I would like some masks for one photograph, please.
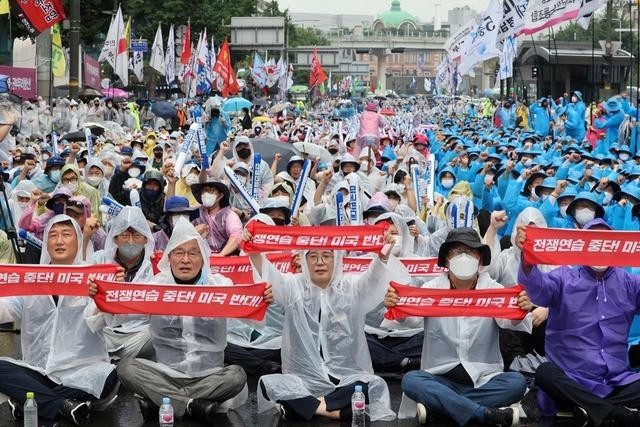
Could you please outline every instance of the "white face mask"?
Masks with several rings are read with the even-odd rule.
[[[399,203],[398,201],[393,199],[389,199],[389,201],[390,207],[392,212],[395,211]]]
[[[449,269],[452,274],[458,278],[462,280],[467,280],[473,278],[478,272],[479,264],[479,260],[472,256],[467,254],[461,254],[454,257],[449,260]]]
[[[98,176],[88,176],[86,179],[87,183],[92,186],[95,187],[97,187],[101,182],[103,178]]]
[[[190,187],[194,184],[198,183],[199,179],[198,175],[196,174],[188,174],[187,177],[184,178],[186,185]]]
[[[64,184],[63,186],[68,189],[71,193],[75,193],[75,192],[78,188],[78,184],[79,183],[76,182],[72,183]]]
[[[396,235],[395,238],[395,243],[391,250],[391,253],[395,256],[400,256],[402,249],[403,242],[402,237],[401,235]]]
[[[128,175],[132,178],[136,178],[141,174],[141,170],[138,168],[130,168],[128,171]]]
[[[203,206],[209,208],[214,206],[217,200],[217,196],[215,194],[203,193],[201,197]]]
[[[493,183],[494,177],[493,175],[485,175],[484,180],[485,185],[491,185],[489,184]]]
[[[603,272],[608,269],[608,266],[591,266],[590,268],[594,271],[599,272]]]
[[[528,159],[524,162],[524,166],[528,168],[532,166],[533,162],[533,160],[532,159]]]
[[[568,205],[565,205],[560,207],[560,213],[561,217],[565,218],[567,217],[567,213]]]
[[[28,204],[28,202],[18,202],[17,204],[19,208],[23,210],[27,208]]]
[[[571,98],[571,102],[574,103],[575,103],[579,100],[578,99],[576,96],[572,96]]]
[[[630,156],[629,155],[628,153],[620,153],[619,155],[619,159],[622,161],[628,161]]]
[[[590,221],[592,221],[595,217],[595,212],[588,208],[583,208],[579,209],[576,209],[574,213],[574,217],[577,223],[581,226],[583,226]]]
[[[180,218],[184,218],[185,220],[189,221],[189,216],[187,215],[182,214],[178,214],[176,215],[172,215],[171,218],[172,224],[176,224],[176,223]]]
[[[613,196],[613,194],[606,192],[604,197],[603,202],[604,205],[608,205],[611,201]]]
[[[287,196],[277,196],[273,198],[287,204],[288,206],[290,203],[290,198]]]
[[[360,171],[367,173],[369,169],[369,162],[365,161],[361,162],[360,163]]]
[[[454,184],[454,180],[452,179],[442,179],[441,182],[442,187],[446,189],[448,189],[452,188]]]

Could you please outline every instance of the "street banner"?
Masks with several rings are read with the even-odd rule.
[[[17,18],[25,27],[30,36],[34,37],[61,21],[65,18],[65,14],[62,0],[11,0],[11,5],[13,10],[18,11]]]
[[[579,14],[582,0],[530,0],[525,15],[525,24],[521,34],[531,35],[550,27],[557,25],[563,22],[577,18]]]
[[[102,280],[115,280],[118,267],[113,264],[104,264],[80,266],[35,265],[27,264],[20,265],[12,264],[0,264],[0,297],[19,296],[51,295],[70,296],[88,296],[88,277],[91,273]]]
[[[518,307],[518,295],[524,288],[520,285],[509,288],[504,288],[473,290],[443,289],[433,289],[419,288],[403,285],[392,281],[391,285],[395,290],[400,300],[394,308],[389,308],[385,314],[385,318],[389,320],[398,320],[409,316],[426,317],[486,317],[519,320],[523,319],[527,313]]]
[[[0,75],[5,75],[9,77],[7,81],[9,88],[9,92],[13,93],[24,99],[37,98],[37,87],[36,68],[24,68],[18,67],[0,66]]]
[[[264,318],[268,304],[264,301],[265,283],[246,286],[200,286],[141,284],[97,280],[98,292],[95,296],[94,300],[98,308],[105,313],[118,314],[137,314],[202,317],[242,318],[260,321]]]
[[[561,229],[526,226],[527,237],[523,247],[524,260],[529,264],[556,265],[613,266],[622,267],[640,266],[640,232],[595,230]]]
[[[293,226],[272,226],[253,221],[247,224],[246,228],[250,233],[252,237],[251,241],[242,243],[242,249],[248,253],[269,252],[291,250],[334,250],[378,252],[385,246],[384,233],[388,224],[343,227],[337,226],[319,226],[315,227]]]
[[[100,66],[98,61],[97,61],[88,54],[84,54],[83,59],[83,79],[84,85],[96,89],[101,89],[101,81]]]

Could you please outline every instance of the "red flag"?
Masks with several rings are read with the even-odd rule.
[[[61,21],[65,18],[64,8],[61,0],[11,0],[12,10],[18,9],[18,21],[24,24],[31,37],[34,37]]]
[[[222,45],[213,69],[213,71],[218,77],[217,86],[223,97],[226,97],[230,94],[237,94],[239,91],[239,85],[235,75],[235,73],[231,64],[230,49],[227,40],[225,40]]]
[[[327,76],[319,60],[317,53],[317,48],[314,48],[310,77],[309,78],[309,87],[313,87],[319,85],[323,83],[327,80]]]
[[[183,47],[181,55],[181,64],[186,65],[189,63],[191,56],[191,46],[190,23],[190,19],[187,24],[185,33],[183,41]]]

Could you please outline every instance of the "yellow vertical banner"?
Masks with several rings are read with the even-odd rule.
[[[10,13],[9,0],[0,0],[0,15],[3,14],[8,14]]]
[[[52,47],[52,72],[54,76],[59,77],[64,77],[66,70],[66,62],[64,54],[62,47],[62,43],[60,30],[60,26],[57,22],[51,29]]]

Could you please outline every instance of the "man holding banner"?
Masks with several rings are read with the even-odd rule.
[[[93,316],[95,306],[89,298],[51,295],[46,296],[12,297],[0,298],[0,323],[11,322],[20,322],[23,360],[0,358],[0,392],[10,397],[10,404],[14,418],[22,418],[22,408],[27,392],[34,392],[40,418],[49,420],[61,415],[77,425],[86,424],[90,413],[90,402],[105,397],[110,394],[116,385],[117,377],[114,366],[109,363],[109,357]],[[82,233],[78,224],[67,215],[57,215],[47,225],[44,235],[44,246],[41,254],[40,265],[83,265],[82,246]]]
[[[542,415],[554,416],[558,409],[573,409],[575,417],[586,425],[600,426],[607,419],[621,426],[640,426],[640,413],[636,410],[640,405],[640,374],[629,367],[627,337],[632,320],[640,308],[640,280],[637,275],[630,275],[621,268],[604,266],[564,266],[547,273],[542,272],[538,267],[527,262],[527,252],[523,251],[518,281],[525,286],[535,304],[549,308],[546,335],[546,356],[549,362],[541,364],[536,371],[535,382],[542,392],[537,396]],[[583,230],[613,230],[603,219],[597,218],[584,225]],[[527,239],[527,228],[522,224],[517,231],[516,244],[521,250]],[[578,263],[585,260],[576,258],[568,259],[563,253],[563,260],[557,264]],[[587,260],[588,265],[596,260]]]
[[[186,414],[206,422],[210,422],[219,405],[237,396],[226,404],[232,407],[240,406],[246,398],[246,373],[237,365],[224,366],[224,350],[226,346],[227,322],[226,318],[210,318],[183,316],[151,316],[150,323],[151,341],[155,350],[157,362],[139,358],[126,360],[118,366],[119,377],[126,387],[144,398],[139,401],[141,410],[146,419],[158,419],[158,406],[163,397],[170,397],[174,408],[175,415],[180,418]],[[179,218],[176,222],[170,239],[158,265],[160,272],[152,279],[152,283],[163,284],[219,286],[231,285],[231,281],[217,274],[211,274],[209,262],[211,251],[194,226],[186,218]],[[94,285],[91,292],[95,294],[98,288]],[[265,291],[266,300],[270,290]]]

